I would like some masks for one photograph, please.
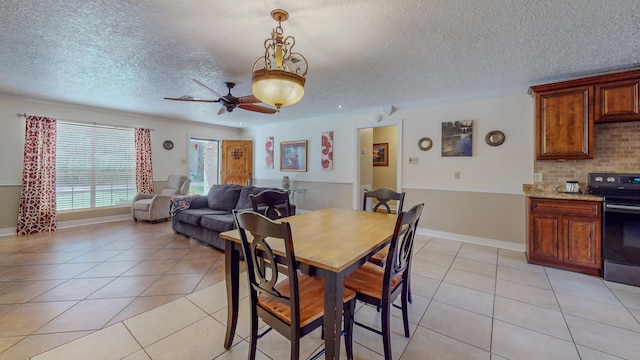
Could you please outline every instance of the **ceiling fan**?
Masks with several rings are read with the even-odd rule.
[[[219,98],[217,100],[199,99],[187,96],[176,98],[165,97],[164,99],[181,101],[202,102],[219,102],[222,106],[217,114],[220,115],[226,112],[232,112],[237,107],[245,110],[268,114],[272,114],[278,111],[275,109],[255,104],[262,102],[254,96],[250,95],[240,97],[236,97],[231,94],[231,90],[236,84],[232,82],[225,82],[228,89],[228,94],[224,96],[218,93],[203,83],[193,78],[192,81],[205,88]]]

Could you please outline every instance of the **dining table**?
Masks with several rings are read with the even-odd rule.
[[[398,215],[349,209],[325,208],[276,220],[278,222],[288,222],[291,226],[296,262],[299,270],[308,275],[320,277],[324,280],[324,334],[326,359],[340,359],[340,342],[342,319],[344,278],[366,262],[368,257],[382,249],[390,242]],[[229,349],[232,345],[238,318],[239,287],[241,252],[240,236],[237,229],[221,233],[220,237],[225,239],[225,278],[227,291],[228,313],[226,333],[224,347]],[[280,248],[273,246],[274,255],[284,256],[284,247]]]

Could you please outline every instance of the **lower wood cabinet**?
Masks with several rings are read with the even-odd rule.
[[[601,220],[602,203],[598,201],[537,198],[528,198],[528,233],[527,258],[530,263],[554,267],[596,275],[600,275],[602,262],[601,257]]]

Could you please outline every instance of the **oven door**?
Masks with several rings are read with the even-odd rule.
[[[603,237],[603,260],[604,264],[603,277],[607,280],[640,286],[640,205],[618,202],[605,201],[604,208]]]

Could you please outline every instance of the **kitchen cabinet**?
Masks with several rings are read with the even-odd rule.
[[[640,120],[640,69],[634,69],[620,72],[611,73],[547,84],[532,86],[529,93],[535,96],[536,146],[536,160],[567,160],[590,159],[594,157],[593,150],[594,124],[611,122],[636,121]]]
[[[593,95],[593,86],[583,86],[574,88],[541,92],[536,94],[536,147],[538,160],[575,159],[593,159],[593,111],[591,107]]]
[[[534,198],[528,197],[528,228],[527,259],[530,263],[554,267],[596,275],[600,274],[602,262],[601,257],[601,213],[602,203],[598,201]]]
[[[595,123],[606,122],[610,122],[631,121],[640,119],[640,79],[627,80],[605,83],[595,85]]]

